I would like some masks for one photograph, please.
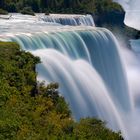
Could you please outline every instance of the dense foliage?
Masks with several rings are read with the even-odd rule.
[[[8,13],[6,10],[0,9],[0,14],[5,15],[9,14]]]
[[[22,11],[21,9],[21,13],[24,14],[35,16],[35,15],[32,9],[30,8],[32,7],[24,7]]]
[[[42,83],[40,84],[36,82],[36,78],[35,65],[40,62],[39,58],[33,57],[30,53],[19,51],[19,46],[14,43],[6,43],[0,42],[0,140],[123,140],[119,133],[115,133],[105,127],[105,125],[101,120],[86,118],[88,119],[83,119],[78,123],[75,122],[71,116],[71,113],[63,97],[59,96],[58,89],[58,84],[56,83],[49,84],[47,87]]]
[[[34,12],[47,12],[45,11],[56,13],[95,13],[99,14],[110,11],[115,10],[120,11],[122,10],[121,6],[116,3],[112,2],[112,0],[0,0],[0,8],[4,9],[10,12],[18,12],[22,10],[26,7],[30,7]]]

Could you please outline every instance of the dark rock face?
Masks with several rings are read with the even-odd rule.
[[[107,12],[100,15],[95,15],[94,18],[95,23],[97,26],[101,26],[105,24],[115,25],[124,26],[123,20],[124,22],[125,12],[123,11],[113,11],[111,12]]]
[[[140,31],[138,31],[135,37],[136,39],[140,39]]]
[[[125,12],[124,10],[120,11],[119,11],[113,10],[115,11],[106,12],[99,15],[96,15],[92,14],[94,19],[95,25],[98,27],[104,27],[110,30],[115,34],[123,35],[121,36],[124,38],[127,45],[130,46],[129,41],[131,39],[140,39],[140,31],[137,30],[127,26],[124,24]]]

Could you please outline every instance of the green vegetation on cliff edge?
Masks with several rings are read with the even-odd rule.
[[[124,139],[120,135],[120,133],[116,133],[109,129],[105,127],[105,123],[99,120],[92,118],[81,119],[80,122],[75,122],[72,117],[68,106],[63,97],[59,96],[58,87],[59,87],[57,83],[52,83],[46,86],[42,83],[37,83],[36,78],[37,74],[35,71],[35,65],[40,62],[39,58],[32,56],[29,52],[20,51],[19,46],[15,43],[5,42],[0,42],[0,140],[120,140]]]

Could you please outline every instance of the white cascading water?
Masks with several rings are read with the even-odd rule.
[[[128,84],[129,82],[126,77],[125,72],[125,66],[122,60],[122,52],[128,52],[122,50],[119,46],[117,41],[111,32],[106,29],[93,27],[81,26],[74,27],[70,26],[63,26],[59,24],[55,23],[49,23],[40,19],[40,14],[35,17],[29,16],[23,16],[19,15],[13,15],[13,18],[9,20],[0,20],[0,40],[7,41],[14,41],[19,43],[23,50],[29,51],[36,56],[40,56],[42,63],[37,65],[38,77],[39,81],[45,80],[46,83],[51,82],[58,82],[60,85],[60,90],[61,94],[65,97],[71,108],[73,115],[76,119],[83,117],[92,116],[101,118],[103,120],[107,121],[109,127],[113,128],[115,130],[121,130],[123,135],[126,140],[139,140],[140,135],[138,131],[140,127],[138,119],[139,115],[138,107],[134,106],[135,102],[133,95],[129,90]],[[127,55],[123,54],[133,59],[131,54]],[[129,70],[126,69],[128,74]]]
[[[132,95],[135,105],[135,110],[130,116],[131,119],[128,119],[129,125],[132,127],[126,126],[130,128],[129,129],[128,131],[133,134],[133,137],[130,137],[131,140],[139,140],[140,138],[139,134],[140,124],[140,118],[139,120],[140,112],[140,85],[139,87],[140,79],[139,80],[140,74],[140,39],[136,40],[130,40],[131,46],[132,51],[131,52],[127,50],[123,51],[125,53],[124,55],[128,58],[127,63],[127,73],[129,84],[130,89],[132,93]],[[140,30],[140,0],[115,0],[115,1],[120,3],[123,7],[126,13],[124,23],[128,26],[129,26],[138,30]]]
[[[94,23],[94,21],[91,15],[73,15],[57,14],[51,14],[49,15],[41,16],[40,19],[46,22],[57,23],[63,25],[70,25],[74,26],[81,25],[92,26],[96,25]]]
[[[130,110],[132,105],[130,104],[131,102],[129,96],[129,94],[124,72],[118,50],[116,41],[114,37],[110,32],[105,29],[94,29],[90,28],[84,31],[74,31],[72,32],[68,31],[52,33],[41,33],[37,35],[18,35],[10,38],[11,41],[17,42],[21,45],[23,49],[31,51],[36,50],[51,48],[56,50],[62,53],[73,60],[84,59],[88,62],[93,66],[94,66],[105,82],[110,91],[110,96],[112,96],[114,101],[112,101],[125,110]],[[48,79],[48,77],[45,78]]]
[[[128,73],[129,83],[131,84],[129,84],[131,88],[133,93],[134,99],[137,102],[135,103],[140,105],[140,88],[139,84],[140,80],[139,81],[140,71],[140,39],[136,39],[138,40],[130,40],[131,48],[134,52],[134,55],[132,52],[128,52],[127,50],[127,54],[128,58],[130,58],[128,62],[127,60],[128,70],[129,70]],[[138,30],[140,30],[140,0],[114,0],[122,5],[125,11],[126,12],[125,17],[124,23],[128,26],[129,26]],[[140,126],[140,123],[139,124]]]

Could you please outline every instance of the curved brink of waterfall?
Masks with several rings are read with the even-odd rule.
[[[46,49],[50,48],[58,51],[65,55],[72,60],[76,60],[83,59],[85,60],[92,65],[100,75],[104,82],[105,86],[106,86],[113,101],[118,107],[119,109],[128,111],[132,109],[132,103],[129,94],[127,83],[125,76],[125,72],[123,68],[123,64],[122,64],[118,48],[117,43],[112,33],[105,29],[91,29],[93,30],[81,31],[74,31],[70,32],[68,31],[64,32],[48,33],[50,34],[42,33],[37,35],[27,36],[29,35],[15,36],[10,38],[11,41],[15,41],[19,43],[22,47],[24,50],[28,50],[32,51],[40,49]],[[89,77],[88,73],[86,77]]]

